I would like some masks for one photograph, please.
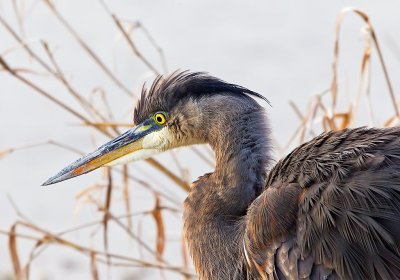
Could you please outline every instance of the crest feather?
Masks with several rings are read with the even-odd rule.
[[[167,112],[182,100],[186,98],[191,98],[196,99],[210,95],[219,94],[229,94],[246,97],[250,96],[262,99],[270,104],[268,100],[263,96],[244,87],[226,82],[210,75],[204,72],[200,72],[180,71],[178,70],[167,76],[160,75],[156,77],[149,90],[147,89],[146,85],[143,86],[140,99],[134,111],[134,120],[136,124],[142,122],[152,114],[158,111],[163,111]]]

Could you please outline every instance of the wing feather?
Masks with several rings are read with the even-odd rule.
[[[249,268],[257,271],[262,279],[400,279],[400,128],[384,129],[372,129],[361,128],[336,132],[328,132],[299,147],[278,163],[270,172],[266,179],[266,188],[252,204],[246,216],[245,248],[249,259]]]

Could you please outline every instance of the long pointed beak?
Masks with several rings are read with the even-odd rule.
[[[79,159],[65,168],[42,184],[44,186],[50,185],[90,172],[104,165],[112,165],[112,163],[129,154],[142,150],[143,137],[157,129],[158,128],[145,122],[129,130],[107,143],[103,145],[93,152]]]

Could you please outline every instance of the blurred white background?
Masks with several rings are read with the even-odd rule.
[[[265,104],[277,144],[284,145],[298,124],[298,118],[288,104],[291,99],[302,109],[306,110],[310,97],[329,88],[331,81],[336,16],[345,6],[356,6],[368,14],[377,34],[395,91],[400,92],[400,2],[395,0],[382,2],[376,1],[215,1],[176,0],[164,1],[118,1],[106,1],[110,9],[122,19],[143,24],[164,52],[169,71],[184,69],[208,72],[227,81],[241,85],[263,94],[272,102],[272,108]],[[77,203],[76,193],[102,176],[102,170],[49,187],[40,187],[41,183],[60,169],[77,158],[77,154],[49,145],[19,151],[0,159],[0,229],[7,230],[18,218],[7,197],[8,193],[22,212],[38,225],[53,232],[58,232],[84,222],[99,219],[97,209]],[[0,74],[0,151],[13,147],[42,142],[51,139],[65,143],[88,153],[107,139],[81,125],[79,121],[3,71]],[[26,13],[23,24],[25,37],[32,47],[45,57],[38,41],[45,40],[55,52],[56,59],[76,88],[88,96],[95,86],[100,86],[105,90],[117,121],[126,123],[131,121],[135,102],[118,89],[87,55],[42,1],[32,0],[16,1]],[[132,91],[138,92],[144,80],[151,78],[151,73],[126,45],[111,19],[98,0],[56,0],[53,4],[98,55]],[[361,20],[353,15],[345,19],[341,34],[341,55],[339,63],[339,84],[344,97],[353,98],[356,92],[364,43]],[[51,246],[33,263],[31,279],[90,279],[89,259],[66,248]],[[379,62],[373,52],[371,92],[378,124],[384,121],[383,114],[392,109]],[[192,155],[187,148],[176,153],[181,162],[190,172],[190,181],[212,169]],[[61,86],[44,76],[26,74],[39,85],[71,106],[77,105]],[[180,263],[179,243],[181,222],[175,217],[167,217],[168,230],[173,238],[166,254]],[[159,279],[161,274],[143,269],[121,269],[111,271],[112,279],[142,279]],[[142,31],[133,32],[133,38],[144,55],[161,70],[161,64],[158,53],[148,42]],[[42,70],[20,49],[3,55],[7,62],[16,67]],[[13,273],[7,246],[7,237],[0,234],[0,280]],[[151,195],[132,186],[132,208],[136,211],[140,209],[150,209],[154,203]],[[19,31],[12,0],[0,0],[0,14],[10,25]],[[159,177],[155,186],[182,202],[186,194],[178,189],[167,178]],[[0,55],[18,45],[10,35],[0,24]],[[128,254],[136,250],[135,245],[117,237],[110,238],[110,246]],[[132,175],[148,179],[148,164],[140,162],[131,165]],[[150,243],[154,240],[153,224],[150,220],[144,223],[142,231]],[[89,231],[70,236],[82,244],[96,247],[95,243],[89,245]],[[19,246],[21,259],[25,261],[33,243],[21,242]],[[156,158],[167,165],[174,165],[170,155],[161,155]],[[101,268],[100,279],[107,279],[107,269]],[[183,279],[174,273],[166,279]]]

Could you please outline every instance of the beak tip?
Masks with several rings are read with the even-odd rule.
[[[98,148],[97,150],[79,159],[63,169],[54,176],[51,177],[42,184],[42,186],[47,186],[85,174],[94,170],[102,166],[104,166],[130,153],[143,149],[142,143],[143,139],[142,130],[138,131],[138,126],[131,129],[114,139]],[[147,133],[154,131],[152,129],[146,129]]]
[[[56,183],[55,181],[54,183],[54,178],[49,178],[49,179],[45,181],[45,182],[40,185],[42,186],[46,186]]]
[[[68,179],[72,177],[69,173],[63,173],[62,171],[56,175],[51,177],[44,182],[41,186],[48,186]]]
[[[43,183],[42,182],[42,186],[47,186],[61,182],[72,178],[83,174],[75,174],[69,170],[62,170],[57,174],[54,176],[53,176],[48,179]]]

